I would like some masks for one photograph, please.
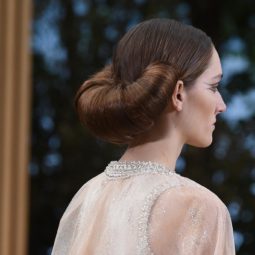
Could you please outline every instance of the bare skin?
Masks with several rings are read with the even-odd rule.
[[[217,52],[214,48],[212,57],[207,68],[197,79],[191,88],[185,88],[183,82],[179,80],[176,84],[170,103],[158,120],[153,129],[146,133],[129,146],[120,159],[120,161],[151,161],[160,163],[174,170],[177,160],[185,143],[197,147],[208,147],[212,142],[212,133],[215,128],[216,116],[220,113],[226,111],[226,106],[217,88],[218,84],[222,77],[222,70],[220,60]]]

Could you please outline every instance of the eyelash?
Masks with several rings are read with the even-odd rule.
[[[211,84],[211,86],[210,90],[212,90],[215,94],[218,90],[218,87],[219,83],[215,84]]]

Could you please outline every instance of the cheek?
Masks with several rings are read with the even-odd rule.
[[[215,118],[214,114],[215,110],[215,102],[214,97],[213,99],[211,95],[204,94],[206,95],[201,95],[201,97],[194,98],[194,100],[187,105],[187,107],[185,115],[186,119],[185,122],[185,126],[186,132],[195,135],[193,134],[198,133],[210,131],[211,126],[213,123]]]
[[[214,95],[209,94],[210,92],[208,93],[203,93],[205,94],[198,98],[197,99],[197,100],[193,102],[193,107],[194,113],[196,113],[198,118],[205,119],[205,120],[208,119],[214,118],[215,108],[215,103],[216,101]]]
[[[185,110],[185,120],[183,126],[185,135],[187,139],[187,143],[193,146],[200,147],[206,147],[210,145],[212,141],[212,137],[213,127],[212,125],[215,119],[215,99],[214,94],[207,91],[200,93],[195,96],[189,101]]]

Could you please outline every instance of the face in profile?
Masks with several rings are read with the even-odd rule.
[[[205,147],[209,146],[212,142],[212,135],[215,128],[216,118],[218,114],[226,110],[226,106],[218,89],[218,87],[222,77],[222,70],[220,60],[217,51],[213,48],[213,54],[210,60],[208,67],[196,80],[193,86],[185,90],[185,99],[183,103],[183,127],[186,139],[186,143],[198,147]]]

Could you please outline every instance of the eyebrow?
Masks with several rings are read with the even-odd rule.
[[[214,79],[218,79],[216,78],[220,79],[218,78],[222,79],[223,78],[223,74],[222,73],[217,75],[211,78]]]

